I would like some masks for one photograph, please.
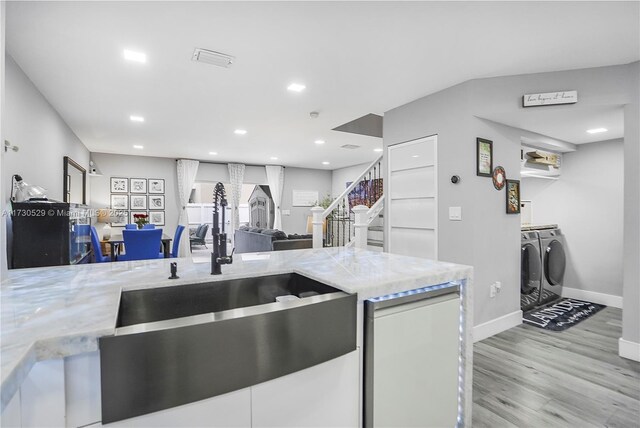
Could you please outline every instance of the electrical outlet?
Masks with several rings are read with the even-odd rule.
[[[496,281],[495,284],[496,289],[497,293],[500,293],[501,292],[501,288],[502,286],[500,281]]]
[[[497,288],[495,283],[490,285],[490,297],[493,298],[496,296],[497,292]]]

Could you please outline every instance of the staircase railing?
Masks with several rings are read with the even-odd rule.
[[[347,245],[354,239],[356,228],[354,207],[359,206],[367,207],[367,212],[371,206],[381,210],[381,203],[376,205],[383,195],[382,170],[382,155],[374,161],[325,209],[321,207],[313,207],[311,210],[313,214],[313,248],[343,246]]]

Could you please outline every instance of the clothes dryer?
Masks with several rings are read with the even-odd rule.
[[[562,288],[566,266],[565,243],[564,237],[560,229],[541,230],[538,231],[542,255],[543,276],[541,281],[542,285],[538,305],[544,305],[559,299],[562,294]]]
[[[540,247],[539,236],[537,231],[526,231],[521,233],[521,310],[526,311],[532,309],[538,305],[541,285],[542,273],[542,261]]]

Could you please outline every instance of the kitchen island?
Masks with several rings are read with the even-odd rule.
[[[224,266],[222,275],[211,276],[209,263],[194,263],[187,259],[159,260],[111,263],[79,266],[14,270],[3,280],[0,292],[2,324],[0,353],[2,377],[1,386],[3,415],[37,361],[55,360],[96,352],[98,348],[98,338],[114,334],[121,290],[129,290],[162,287],[277,274],[297,273],[357,296],[359,304],[370,299],[455,281],[460,284],[462,329],[460,414],[463,425],[470,425],[471,407],[471,290],[472,267],[349,248],[329,248],[275,252],[236,256],[233,264]],[[168,280],[170,261],[178,261],[178,280]]]

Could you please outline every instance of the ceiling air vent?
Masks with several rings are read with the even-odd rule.
[[[360,147],[359,145],[347,144],[340,147],[344,149],[349,149],[351,150],[356,149]]]
[[[225,54],[209,50],[198,48],[193,51],[192,60],[222,67],[228,68],[234,63],[235,57]]]

